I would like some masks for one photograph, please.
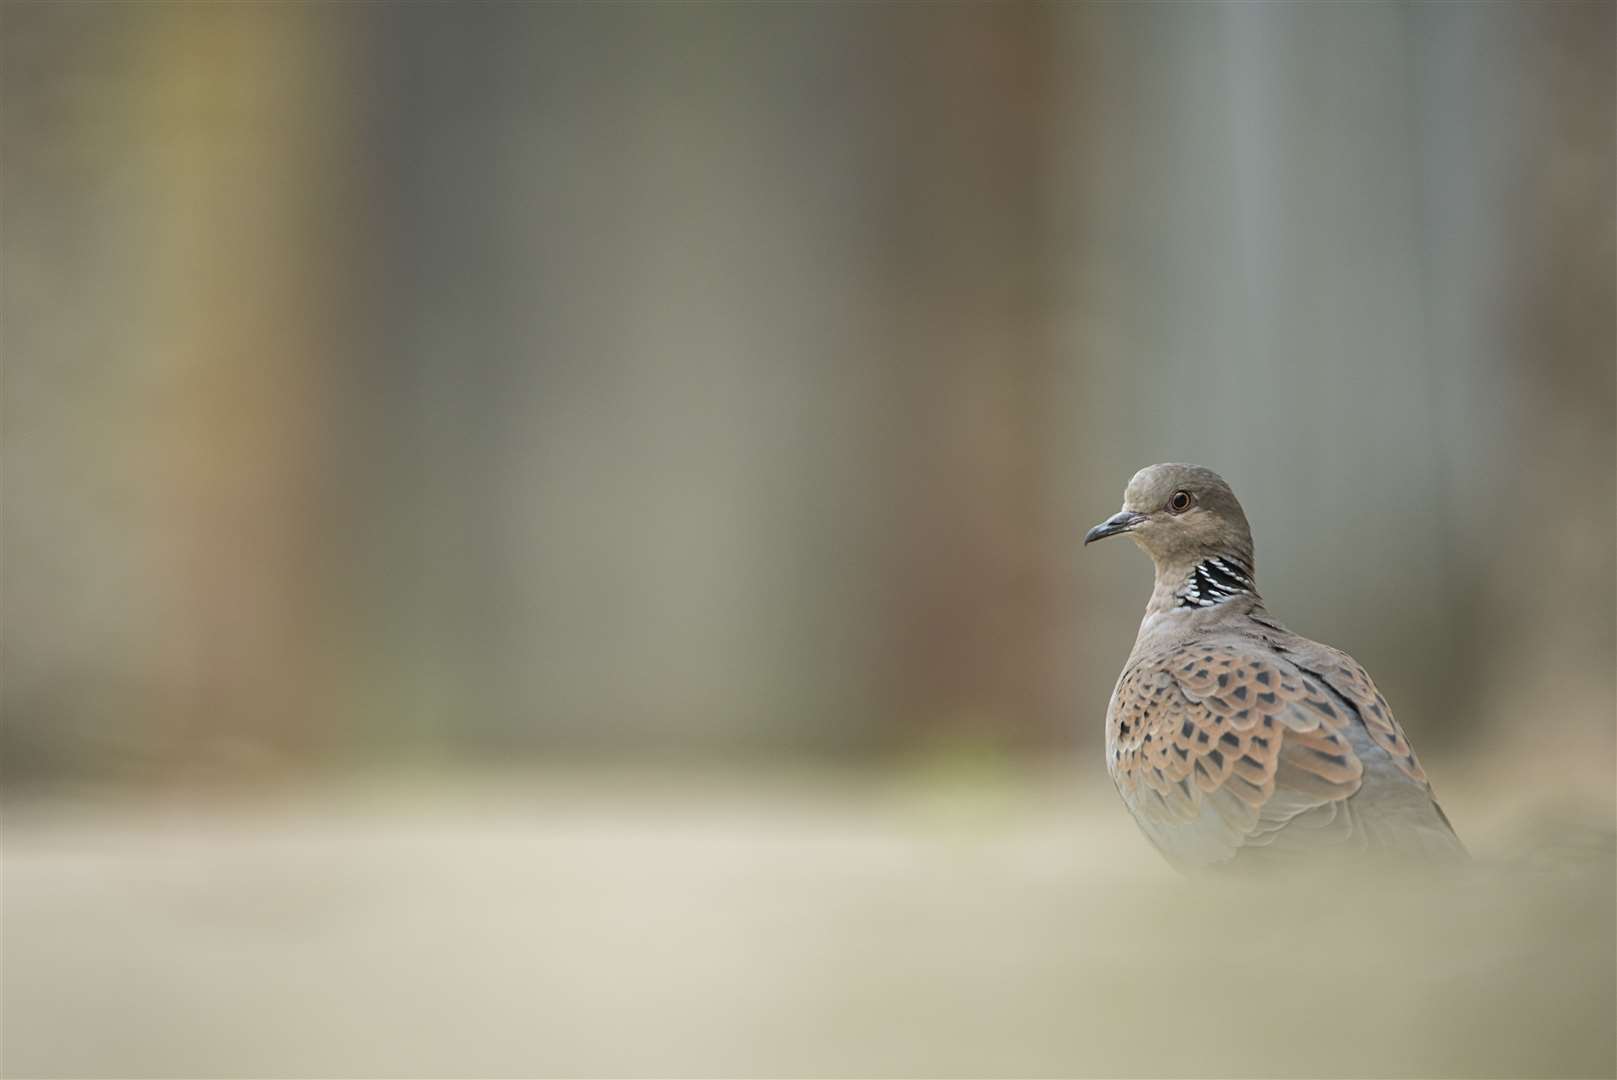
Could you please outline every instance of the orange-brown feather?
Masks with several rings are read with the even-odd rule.
[[[1344,734],[1350,718],[1328,690],[1278,656],[1262,656],[1230,645],[1206,645],[1169,656],[1146,657],[1120,679],[1108,721],[1113,774],[1120,791],[1138,815],[1158,825],[1185,824],[1201,819],[1204,803],[1228,829],[1251,835],[1267,814],[1279,828],[1285,819],[1352,795],[1359,788],[1364,769]]]

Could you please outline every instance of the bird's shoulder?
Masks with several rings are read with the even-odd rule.
[[[1119,791],[1147,833],[1174,863],[1196,865],[1223,861],[1262,833],[1277,831],[1299,815],[1349,797],[1359,789],[1364,769],[1347,736],[1351,719],[1346,709],[1316,678],[1299,669],[1282,654],[1245,635],[1226,634],[1157,644],[1132,658],[1113,694],[1107,725],[1108,764]]]
[[[1425,776],[1379,691],[1363,668],[1346,653],[1294,634],[1259,613],[1241,623],[1144,643],[1129,660],[1113,694],[1107,721],[1108,766],[1118,789],[1148,836],[1176,864],[1189,867],[1223,862],[1252,847],[1283,848],[1305,840],[1310,846],[1364,843],[1364,830],[1347,803],[1368,780],[1366,767],[1396,765],[1419,792],[1430,792]]]
[[[1264,613],[1257,613],[1251,620],[1254,633],[1264,646],[1273,650],[1300,670],[1319,680],[1355,711],[1372,743],[1386,753],[1401,773],[1418,783],[1427,784],[1427,776],[1387,701],[1363,665],[1346,652],[1295,633]]]

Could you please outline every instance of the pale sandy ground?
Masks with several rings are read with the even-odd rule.
[[[1446,803],[1482,860],[1478,870],[1434,883],[1379,879],[1194,886],[1166,871],[1095,777],[974,772],[659,774],[574,769],[426,782],[401,778],[273,789],[243,798],[88,796],[10,802],[4,830],[4,1072],[9,1076],[1017,1075],[1613,1076],[1617,922],[1611,825],[1606,806],[1496,798],[1485,774],[1450,776]]]

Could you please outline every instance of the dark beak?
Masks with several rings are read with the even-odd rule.
[[[1094,541],[1129,531],[1145,519],[1146,515],[1132,511],[1123,510],[1091,529],[1086,535],[1083,542],[1086,545]]]

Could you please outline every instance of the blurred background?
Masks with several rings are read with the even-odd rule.
[[[7,1075],[1239,1074],[1608,1075],[1617,1070],[1611,839],[1617,804],[1617,94],[1614,4],[530,5],[7,3],[0,12],[3,442],[4,1061]],[[1297,935],[1332,927],[1352,974],[1303,965],[1324,1006],[1381,1010],[1330,1037],[1306,994],[1264,999],[1297,965],[1248,918],[1261,896],[1231,893],[1197,909],[1127,820],[1104,772],[1101,719],[1150,587],[1149,562],[1128,544],[1078,547],[1138,467],[1167,459],[1209,464],[1231,481],[1253,521],[1263,595],[1290,627],[1353,652],[1387,693],[1471,849],[1502,866],[1562,851],[1555,866],[1404,898],[1409,937],[1382,941],[1328,894],[1293,897]],[[1150,1026],[1222,966],[1296,1037],[1241,1042],[1218,1013],[1169,1032]],[[1120,943],[1167,926],[1209,951],[1159,979]],[[1207,945],[1208,909],[1237,929]]]

